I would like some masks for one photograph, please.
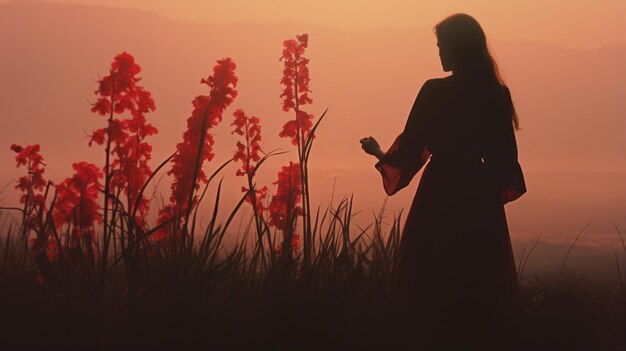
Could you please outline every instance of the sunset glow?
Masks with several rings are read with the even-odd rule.
[[[141,9],[154,12],[169,18],[186,21],[213,23],[246,22],[251,23],[302,22],[342,30],[367,30],[383,28],[421,28],[428,29],[447,15],[458,12],[470,13],[481,22],[482,26],[494,39],[512,41],[539,41],[579,48],[597,48],[602,46],[623,44],[626,37],[626,2],[619,0],[604,0],[591,3],[585,0],[559,1],[498,1],[486,0],[468,1],[444,0],[432,1],[398,0],[388,1],[336,0],[272,0],[271,4],[262,0],[238,0],[209,2],[201,0],[163,1],[141,0],[62,0],[50,2],[71,3]]]
[[[371,241],[375,231],[399,232],[416,193],[423,170],[405,187],[385,189],[374,159],[362,151],[360,139],[372,136],[387,150],[402,131],[418,93],[428,79],[446,77],[433,27],[452,13],[468,13],[477,19],[486,33],[488,46],[511,96],[522,128],[514,133],[525,187],[506,198],[506,218],[518,271],[542,238],[527,273],[548,272],[560,278],[571,269],[591,279],[622,283],[626,248],[617,233],[626,234],[626,0],[525,1],[311,0],[154,1],[144,0],[0,1],[0,110],[0,208],[0,231],[28,222],[22,233],[35,232],[28,248],[37,260],[38,283],[53,291],[41,266],[42,252],[55,264],[73,259],[63,256],[63,249],[80,247],[96,262],[100,257],[98,235],[103,225],[105,250],[120,250],[118,259],[94,268],[93,291],[104,287],[108,265],[123,264],[132,272],[133,240],[154,240],[140,249],[165,251],[168,259],[185,250],[194,255],[194,229],[220,237],[211,243],[207,238],[200,246],[216,255],[190,259],[189,267],[203,269],[213,264],[220,245],[237,246],[247,225],[251,238],[272,249],[258,264],[269,266],[274,254],[290,263],[302,254],[307,268],[318,263],[309,248],[318,223],[310,220],[320,209],[337,207],[328,217],[347,228],[344,243],[363,233]],[[129,232],[125,249],[108,245],[118,219]],[[48,224],[43,219],[56,189],[58,203]],[[51,233],[41,234],[45,224],[62,234],[67,231],[66,246]],[[134,285],[134,295],[122,299],[143,299],[144,290]],[[566,263],[574,242],[579,254]],[[47,202],[43,200],[48,179],[52,182]],[[427,162],[430,152],[421,153],[420,167]],[[158,246],[186,239],[183,245]],[[281,234],[271,239],[269,231]]]

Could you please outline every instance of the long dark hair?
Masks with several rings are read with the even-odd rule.
[[[484,31],[476,19],[466,14],[460,13],[449,16],[437,24],[434,28],[438,41],[450,49],[450,53],[455,65],[454,70],[466,74],[474,75],[505,88],[506,85],[501,77],[496,63],[489,51]],[[512,123],[517,131],[519,128],[519,120],[517,114],[513,105],[511,105]]]

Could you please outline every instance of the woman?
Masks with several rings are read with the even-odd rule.
[[[426,81],[418,94],[403,131],[395,140],[386,153],[372,136],[361,139],[362,149],[379,159],[375,166],[382,176],[385,192],[391,196],[407,185],[428,160],[403,230],[398,265],[398,289],[407,302],[412,302],[423,325],[430,327],[424,334],[443,340],[446,334],[458,335],[461,331],[465,337],[482,344],[493,339],[494,327],[501,326],[502,311],[513,304],[518,290],[516,273],[504,208],[504,204],[518,198],[527,191],[518,159],[514,128],[518,130],[518,121],[509,91],[500,78],[497,67],[488,50],[485,35],[479,23],[469,15],[456,13],[434,26],[443,70],[452,73],[449,77]],[[466,340],[459,345],[469,345],[472,341]]]

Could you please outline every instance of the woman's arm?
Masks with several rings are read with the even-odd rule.
[[[374,138],[368,137],[361,140],[363,149],[369,154],[375,155],[379,159],[375,167],[382,175],[384,191],[391,196],[401,189],[407,186],[416,173],[422,168],[430,155],[426,142],[430,127],[431,120],[434,113],[434,102],[439,91],[436,79],[425,82],[417,96],[410,112],[404,130],[396,138],[387,151],[383,152]]]

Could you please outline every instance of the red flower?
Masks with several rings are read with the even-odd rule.
[[[35,256],[43,253],[49,262],[56,262],[58,258],[59,251],[57,242],[55,238],[51,235],[46,235],[41,237],[33,238],[29,239],[30,248]],[[43,283],[43,276],[41,274],[37,277],[41,278]]]
[[[160,243],[165,243],[169,245],[166,246],[170,246],[169,244],[174,244],[171,241],[175,238],[171,235],[173,232],[173,223],[171,223],[166,225],[152,235],[152,239]],[[163,208],[159,210],[158,217],[158,223],[162,224],[173,219],[174,215],[174,209],[172,205],[168,205]]]
[[[170,209],[159,217],[159,223],[163,223],[174,214],[181,214],[186,212],[189,195],[198,188],[200,180],[206,184],[208,180],[202,166],[205,161],[211,161],[214,156],[212,152],[214,141],[213,136],[207,131],[221,122],[223,112],[233,101],[237,94],[236,90],[237,78],[234,71],[236,67],[235,63],[229,57],[218,61],[213,70],[213,74],[206,79],[202,79],[200,83],[207,84],[210,88],[209,95],[199,95],[192,101],[193,109],[191,115],[187,120],[187,128],[183,135],[183,141],[177,144],[177,154],[171,159],[172,167],[167,173],[174,176],[174,180],[171,186]],[[200,142],[203,137],[202,153],[198,156]],[[195,197],[192,202],[192,207],[195,203]]]
[[[15,187],[23,193],[20,199],[21,204],[28,202],[34,206],[26,210],[31,210],[38,206],[43,205],[43,197],[42,192],[45,188],[46,182],[43,176],[45,169],[45,165],[43,161],[43,157],[39,154],[40,148],[40,144],[28,145],[24,147],[16,144],[12,144],[10,149],[17,153],[15,157],[16,167],[26,166],[27,175],[19,178]]]
[[[52,214],[55,225],[59,228],[66,223],[72,226],[72,234],[71,238],[72,244],[76,245],[82,237],[87,236],[91,239],[94,234],[93,224],[102,221],[99,211],[100,207],[97,200],[101,185],[98,180],[104,177],[99,168],[93,164],[85,162],[73,163],[73,168],[75,172],[74,176],[66,179],[56,187],[57,193],[57,200]]]
[[[288,232],[293,233],[296,216],[302,214],[302,208],[298,206],[301,202],[302,185],[300,171],[300,164],[296,163],[290,162],[289,166],[283,166],[281,170],[278,174],[278,180],[272,184],[278,184],[276,194],[272,196],[269,206],[269,224],[273,226],[287,234]]]
[[[140,72],[140,67],[135,64],[133,56],[125,52],[121,53],[115,59],[111,66],[112,70],[120,73],[127,76],[132,76]]]
[[[20,153],[23,151],[23,147],[19,145],[15,144],[12,144],[10,148],[11,148],[11,150],[19,154]],[[18,165],[19,167],[19,164]]]
[[[92,107],[91,111],[99,113],[99,114],[104,116],[108,114],[111,108],[111,104],[109,99],[103,98],[99,98],[96,103],[93,104]]]
[[[91,146],[93,142],[94,143],[101,145],[104,143],[105,139],[105,133],[106,133],[105,129],[99,129],[92,132],[91,138],[88,145]]]
[[[111,65],[110,74],[99,81],[99,87],[96,94],[102,97],[114,96],[114,102],[122,101],[127,96],[134,96],[135,84],[140,79],[135,77],[141,70],[139,66],[135,62],[133,56],[125,52],[123,52],[115,57]]]
[[[252,204],[254,199],[255,203],[254,206],[259,214],[266,210],[265,201],[267,197],[268,192],[268,188],[265,186],[261,188],[255,188],[254,195],[250,194],[250,196],[246,198],[246,202]],[[250,190],[246,187],[242,185],[241,192],[247,192]]]
[[[39,154],[40,148],[39,144],[23,146],[13,144],[10,149],[17,153],[15,158],[18,168],[25,165],[27,169],[27,175],[19,178],[15,187],[22,192],[21,202],[25,204],[24,209],[25,213],[23,226],[26,233],[30,234],[30,230],[36,228],[42,228],[41,218],[37,214],[45,208],[45,198],[43,192],[45,188],[46,182],[43,176],[45,169],[45,165],[43,162],[43,157]],[[36,238],[30,238],[32,253],[37,255],[44,253],[50,262],[56,261],[57,255],[56,242],[47,229],[41,230],[35,230]]]
[[[296,255],[301,247],[300,235],[295,233],[295,229],[297,216],[304,214],[302,208],[298,206],[301,202],[302,183],[300,173],[300,164],[290,162],[290,165],[282,168],[278,175],[278,181],[272,183],[278,185],[276,193],[272,198],[269,207],[269,224],[275,227],[283,232],[283,241],[281,245],[275,248],[275,251],[281,255],[288,253],[290,255]]]
[[[308,66],[309,60],[303,56],[305,50],[308,46],[308,34],[296,35],[296,40],[292,39],[283,41],[283,51],[281,60],[284,60],[283,76],[280,83],[284,86],[283,92],[280,96],[283,101],[283,111],[295,110],[297,119],[287,122],[284,126],[279,136],[292,138],[292,144],[298,145],[298,130],[300,131],[300,137],[302,141],[307,139],[312,127],[312,116],[301,110],[300,107],[313,102],[309,95],[310,91],[309,86],[310,79]]]
[[[239,161],[243,162],[241,168],[236,171],[236,176],[241,176],[246,175],[248,179],[248,184],[253,184],[253,180],[256,164],[260,161],[262,152],[261,143],[261,132],[260,119],[254,116],[248,117],[243,110],[239,109],[233,113],[234,121],[230,124],[235,127],[231,134],[236,134],[245,137],[245,145],[239,141],[237,143],[237,150],[232,158],[235,162]],[[257,212],[262,212],[264,208],[263,202],[267,195],[267,187],[255,190],[254,194],[251,193],[246,199],[247,202],[252,204],[254,202]],[[242,186],[242,192],[249,192],[248,188]]]
[[[312,120],[314,116],[304,111],[301,110],[296,112],[296,120],[291,120],[285,123],[282,130],[279,134],[280,137],[287,137],[292,139],[292,145],[298,145],[298,141],[297,134],[298,124],[300,125],[301,133],[309,133],[313,125]],[[310,137],[314,138],[314,134]],[[304,134],[305,137],[309,134]]]
[[[237,150],[233,158],[236,163],[240,159],[242,162],[242,168],[236,172],[238,176],[246,174],[253,176],[254,164],[260,160],[262,151],[261,142],[261,132],[260,119],[254,116],[248,117],[243,110],[239,109],[233,113],[234,121],[230,124],[235,127],[231,134],[236,134],[245,137],[245,146],[242,142],[237,142]]]
[[[152,147],[144,141],[146,137],[157,134],[158,130],[146,121],[145,114],[156,109],[151,93],[135,83],[141,79],[135,76],[142,70],[135,62],[132,55],[125,52],[116,56],[111,64],[110,73],[99,81],[99,89],[95,92],[98,97],[97,102],[93,104],[92,111],[104,116],[109,115],[108,126],[93,132],[89,144],[95,143],[101,145],[107,142],[111,144],[111,153],[113,157],[109,170],[111,177],[111,192],[115,193],[118,188],[128,197],[128,212],[132,213],[141,188],[152,172],[147,162],[151,159]],[[149,201],[143,196],[139,201],[138,214],[135,222],[142,223],[145,215],[149,209]],[[123,119],[115,119],[113,114],[122,114],[126,111],[130,111],[130,117]]]

